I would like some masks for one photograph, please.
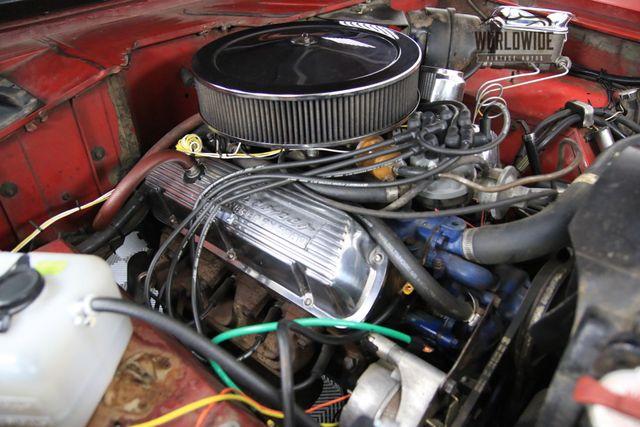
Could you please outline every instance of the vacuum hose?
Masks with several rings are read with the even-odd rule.
[[[375,241],[383,248],[389,259],[402,275],[404,279],[412,285],[423,300],[441,314],[463,321],[469,321],[474,314],[471,306],[465,302],[454,297],[435,280],[414,256],[399,237],[382,220],[372,217],[359,216],[360,221]]]

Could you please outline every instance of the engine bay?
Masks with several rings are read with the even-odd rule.
[[[103,67],[97,57],[102,80],[86,85],[69,101],[79,132],[58,115],[67,106],[39,96],[19,64],[48,54],[16,49],[0,78],[0,134],[6,156],[1,169],[0,288],[0,426],[95,426],[376,426],[385,427],[639,425],[640,339],[638,324],[640,161],[640,79],[586,68],[571,32],[585,39],[578,12],[475,2],[400,7],[392,1],[335,3],[275,20],[265,11],[254,25],[226,24],[219,33],[199,32],[193,41],[174,34],[160,42],[144,37],[155,56],[180,55],[171,86],[162,64],[145,65],[147,75],[133,69],[145,60],[144,48],[116,67]],[[41,164],[62,162],[71,169],[40,176],[28,137],[44,144],[49,133],[70,141],[74,131],[87,143],[80,154],[38,151]],[[185,6],[184,16],[251,16],[240,1],[231,12],[218,5]],[[38,210],[38,192],[57,199],[68,209]],[[57,185],[94,186],[93,193],[59,192]],[[80,58],[82,52],[65,46],[64,58]],[[83,181],[78,175],[87,161],[94,165]],[[145,80],[154,87],[144,92],[131,89]]]

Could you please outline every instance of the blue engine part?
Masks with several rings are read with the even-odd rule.
[[[406,315],[405,321],[425,338],[429,342],[440,348],[455,349],[460,346],[460,341],[453,336],[453,328],[455,321],[449,318],[445,319],[438,318],[422,312],[411,312]]]
[[[437,274],[441,270],[458,283],[482,291],[489,289],[495,282],[494,275],[487,269],[448,252],[440,250],[432,250],[427,257],[426,264],[432,267]]]
[[[531,284],[528,274],[522,270],[510,265],[498,265],[495,270],[499,278],[500,285],[497,292],[502,300],[500,307],[501,314],[507,319],[512,319],[522,303]]]
[[[465,222],[460,217],[451,216],[421,220],[397,221],[395,225],[395,231],[401,238],[406,239],[412,238],[424,242],[425,256],[424,260],[426,265],[433,269],[436,276],[445,274],[458,283],[481,291],[490,288],[495,282],[495,277],[489,270],[459,256],[462,252],[462,234],[466,228]]]
[[[500,265],[493,268],[495,273],[482,266],[469,261],[460,256],[462,252],[462,235],[466,228],[466,222],[458,217],[441,217],[423,220],[395,221],[394,230],[409,246],[415,254],[421,256],[426,266],[431,268],[435,277],[439,278],[445,275],[460,286],[452,285],[450,291],[462,293],[464,288],[474,290],[473,294],[483,306],[491,304],[497,294],[500,298],[501,302],[498,308],[499,317],[510,321],[521,305],[530,283],[527,272],[510,265]],[[461,341],[455,334],[470,333],[470,330],[457,328],[454,335],[455,320],[448,318],[439,318],[423,312],[418,311],[408,313],[404,321],[429,343],[435,347],[448,350],[460,349]],[[492,343],[500,334],[502,322],[499,318],[492,318],[486,321],[480,333],[481,342]]]

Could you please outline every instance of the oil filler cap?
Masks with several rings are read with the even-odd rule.
[[[0,278],[0,333],[5,332],[9,329],[11,316],[23,310],[38,297],[44,286],[44,280],[40,273],[31,267],[28,255],[22,255],[13,266],[8,269]]]

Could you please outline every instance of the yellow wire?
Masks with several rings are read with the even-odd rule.
[[[203,143],[200,137],[196,134],[188,134],[181,138],[176,145],[176,150],[191,156],[199,157],[225,159],[244,158],[264,158],[273,156],[282,153],[281,149],[270,150],[270,151],[259,153],[233,153],[229,154],[225,153],[211,153],[203,152]]]
[[[224,401],[237,401],[242,402],[252,407],[264,415],[275,418],[281,419],[282,415],[276,412],[272,412],[266,408],[261,408],[245,396],[232,394],[227,394],[223,395],[217,395],[204,398],[186,405],[157,418],[149,421],[131,426],[132,427],[156,427],[180,417],[186,414],[207,406],[213,403],[216,403]]]
[[[244,403],[265,416],[277,419],[285,418],[282,412],[265,407],[247,396],[234,394],[225,394],[207,397],[188,404],[159,417],[142,423],[136,424],[130,427],[156,427],[171,421],[184,415],[214,403],[225,401],[236,401]],[[337,427],[339,423],[320,423],[321,427]]]
[[[15,253],[19,251],[43,231],[54,223],[77,212],[90,208],[107,200],[113,191],[113,189],[94,200],[78,207],[73,208],[58,214],[39,225],[36,230],[35,230],[10,251]]]
[[[200,137],[196,134],[187,134],[179,140],[176,146],[176,150],[184,153],[191,154],[197,154],[202,152],[203,147],[203,143]]]

